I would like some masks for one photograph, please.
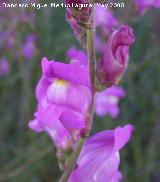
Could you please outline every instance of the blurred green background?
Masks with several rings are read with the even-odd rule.
[[[35,20],[25,23],[18,21],[13,28],[16,33],[17,50],[19,50],[26,34],[32,33],[36,35],[36,55],[32,61],[26,61],[23,56],[15,57],[15,51],[11,51],[6,48],[4,43],[0,38],[0,57],[6,57],[10,63],[10,72],[8,76],[0,77],[0,181],[7,182],[56,182],[60,176],[56,156],[56,152],[54,147],[46,133],[37,134],[30,130],[27,125],[29,120],[33,118],[33,114],[36,109],[35,88],[38,81],[41,75],[41,59],[44,55],[50,60],[59,60],[67,62],[66,51],[72,46],[81,48],[78,42],[75,38],[69,25],[65,19],[65,9],[61,8],[43,8],[37,11],[35,8],[29,9],[11,8],[0,11],[0,15],[5,20],[0,23],[0,30],[12,29],[12,20],[13,16],[20,17],[23,11],[33,11],[35,15]],[[125,76],[120,84],[126,91],[126,96],[120,102],[121,113],[118,119],[112,120],[108,115],[104,118],[95,117],[93,133],[101,130],[113,128],[116,126],[131,123],[135,126],[135,130],[132,139],[126,147],[121,152],[121,170],[124,177],[123,182],[160,182],[160,85],[160,14],[160,10],[153,9],[149,11],[144,15],[140,16],[134,12],[134,8],[129,9],[129,4],[123,9],[114,9],[117,19],[123,23],[127,23],[133,26],[136,36],[136,43],[131,49],[129,67]],[[45,1],[48,3],[53,1]]]

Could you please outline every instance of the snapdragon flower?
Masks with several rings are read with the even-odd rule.
[[[109,114],[113,119],[117,118],[120,112],[119,103],[120,98],[123,98],[125,96],[125,92],[123,88],[121,87],[115,86],[113,86],[109,88],[104,90],[101,92],[97,92],[95,98],[95,111],[98,116],[106,116],[104,115]]]
[[[35,54],[35,39],[36,39],[35,35],[31,34],[29,34],[26,38],[26,39],[23,45],[22,44],[22,49],[24,57],[28,60],[32,60],[34,58]]]
[[[77,166],[76,168],[72,173],[69,179],[69,182],[119,182],[122,176],[119,170],[120,158],[119,152],[127,143],[130,140],[133,129],[133,125],[127,125],[123,127],[118,127],[114,130],[108,130],[100,132],[89,138],[86,142],[81,152],[77,162]]]
[[[7,76],[9,74],[10,70],[10,65],[7,59],[5,58],[1,58],[0,61],[0,76]]]
[[[90,105],[92,95],[91,95],[89,74],[87,68],[79,62],[69,63],[71,64],[65,64],[60,62],[52,61],[48,61],[45,57],[42,60],[42,70],[43,74],[37,86],[36,91],[36,95],[38,103],[38,109],[35,115],[35,119],[29,122],[29,127],[36,132],[47,131],[51,137],[58,150],[62,151],[66,151],[74,146],[73,145],[79,138],[81,130],[85,128],[86,118],[86,114]]]

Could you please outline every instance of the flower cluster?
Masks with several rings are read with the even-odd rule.
[[[113,118],[117,118],[120,112],[120,109],[118,105],[119,101],[119,99],[124,97],[125,96],[125,92],[123,88],[118,86],[115,86],[115,85],[111,87],[103,90],[104,91],[98,92],[96,92],[95,99],[95,111],[98,116],[106,116],[104,115],[108,114]],[[85,65],[87,65],[87,56],[84,50],[78,50],[73,47],[71,47],[67,52],[67,56],[69,57],[71,62],[76,62],[80,61],[81,62]]]
[[[19,60],[23,57],[26,61],[31,60],[35,57],[36,47],[35,42],[36,44],[36,38],[34,34],[28,33],[27,35],[25,32],[25,40],[21,40],[20,37],[21,32],[19,31],[17,34],[17,25],[24,25],[24,23],[26,27],[27,25],[31,26],[35,19],[35,13],[32,11],[28,11],[24,8],[20,15],[19,16],[20,11],[14,11],[14,8],[9,8],[7,9],[3,7],[2,2],[0,3],[1,15],[0,13],[1,27],[0,34],[1,38],[0,45],[1,43],[0,50],[3,54],[3,55],[1,59],[9,60],[13,56],[15,60]],[[6,61],[1,61],[1,65],[3,62],[3,66],[1,66],[1,75],[5,76],[9,74],[10,68],[9,70],[10,64],[10,60],[9,62],[8,60],[6,65]],[[7,52],[9,56],[7,58],[6,56],[5,52]],[[2,71],[3,69],[8,70],[6,71]],[[23,29],[23,26],[20,27]],[[5,74],[2,73],[5,72]],[[7,14],[6,13],[7,10]]]
[[[129,48],[135,42],[135,37],[132,28],[127,25],[121,25],[118,29],[113,31],[110,36],[105,48],[102,52],[101,58],[97,64],[97,68],[95,71],[97,78],[97,83],[103,86],[104,90],[100,92],[96,90],[91,83],[90,66],[86,52],[82,50],[78,51],[73,47],[67,51],[67,55],[70,60],[68,64],[53,60],[48,62],[47,58],[42,58],[42,76],[36,88],[36,96],[38,103],[37,110],[34,115],[34,119],[29,122],[29,126],[33,131],[38,132],[46,131],[51,138],[57,150],[57,157],[59,160],[61,169],[65,171],[68,159],[74,152],[78,143],[86,130],[88,126],[88,117],[92,117],[91,106],[95,106],[93,111],[95,111],[99,116],[103,116],[109,114],[114,118],[118,117],[119,111],[118,103],[120,98],[124,97],[125,93],[122,88],[115,85],[123,75],[127,67],[129,56]],[[73,170],[68,179],[69,182],[87,182],[98,181],[118,182],[122,176],[119,170],[119,165],[120,161],[119,152],[127,143],[131,136],[133,129],[133,125],[127,125],[123,127],[118,127],[113,130],[108,130],[102,131],[87,139],[81,151],[76,164],[76,168]],[[88,22],[91,10],[89,7],[78,10],[73,7],[67,9],[67,19],[71,24],[76,36],[81,39],[83,24]],[[98,25],[105,26],[105,22],[100,20]],[[76,3],[73,1],[69,1],[65,0],[65,4]],[[78,1],[77,3],[88,3],[88,1]],[[29,39],[29,45],[31,44]]]

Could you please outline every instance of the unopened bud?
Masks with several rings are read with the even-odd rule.
[[[133,30],[130,26],[126,25],[122,25],[119,29],[113,32],[108,42],[104,53],[102,57],[102,58],[98,64],[97,69],[97,75],[99,82],[107,87],[109,87],[113,85],[113,84],[117,84],[120,80],[125,72],[128,64],[129,54],[129,47],[135,42],[135,38]]]

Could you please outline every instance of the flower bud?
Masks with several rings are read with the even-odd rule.
[[[75,36],[82,46],[84,48],[86,48],[86,42],[87,30],[85,26],[81,26],[77,20],[73,17],[70,11],[67,11],[66,14],[66,19],[70,24],[73,30],[73,32]]]
[[[135,42],[135,38],[133,30],[130,26],[126,25],[122,25],[119,29],[114,31],[109,39],[104,53],[102,57],[102,58],[98,64],[97,69],[97,76],[100,83],[105,85],[108,87],[112,86],[113,84],[117,84],[120,80],[125,72],[126,69],[128,64],[129,52],[129,46],[130,46]]]
[[[82,33],[82,29],[81,28],[78,24],[76,20],[75,20],[71,14],[70,10],[69,12],[68,10],[66,13],[66,19],[70,24],[77,39],[80,40],[81,40]]]
[[[80,23],[87,23],[88,20],[90,15],[91,9],[89,5],[89,1],[87,0],[65,0],[65,2],[68,7],[68,11],[70,11],[73,17]]]

